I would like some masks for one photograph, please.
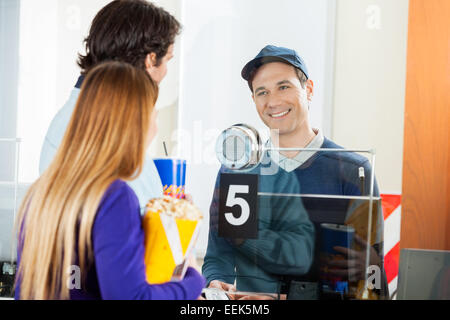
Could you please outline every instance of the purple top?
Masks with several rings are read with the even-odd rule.
[[[88,271],[85,288],[70,290],[70,299],[75,300],[101,299],[142,300],[161,300],[182,299],[190,300],[198,298],[205,283],[205,279],[193,268],[188,268],[184,279],[179,282],[172,282],[156,285],[149,285],[146,280],[146,271],[144,261],[144,234],[138,200],[132,189],[124,181],[117,180],[110,185],[104,196],[95,218],[92,233],[92,238],[94,257],[94,262]],[[16,289],[15,296],[18,300],[20,293],[20,281]],[[18,249],[18,263],[20,263],[20,249]]]

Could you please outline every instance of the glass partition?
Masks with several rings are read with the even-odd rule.
[[[14,164],[8,170],[7,174],[3,174],[4,178],[0,178],[0,297],[11,297],[13,293],[13,284],[16,271],[16,265],[15,261],[16,257],[14,235],[13,231],[15,218],[20,202],[21,196],[23,196],[23,190],[19,188],[18,177],[18,165],[20,150],[20,139],[10,138],[0,138],[0,148],[11,151],[7,154]]]
[[[383,218],[378,188],[373,172],[375,155],[372,150],[298,149],[293,148],[288,151],[301,151],[295,158],[287,158],[279,154],[287,149],[266,150],[259,164],[252,169],[232,170],[222,167],[218,175],[210,215],[210,226],[208,246],[203,267],[203,273],[209,282],[215,280],[235,285],[237,292],[228,291],[229,298],[238,298],[246,294],[258,299],[382,299],[388,297],[383,262]]]

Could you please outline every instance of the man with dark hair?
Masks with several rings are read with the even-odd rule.
[[[116,0],[107,5],[97,14],[92,23],[89,34],[85,40],[86,48],[86,55],[79,55],[78,64],[82,70],[83,75],[87,74],[92,67],[106,60],[117,60],[129,63],[139,68],[147,70],[154,81],[159,83],[166,74],[166,61],[172,57],[173,45],[180,28],[180,24],[174,17],[164,10],[144,0]]]
[[[85,75],[94,67],[100,63],[110,60],[120,61],[129,63],[136,67],[147,71],[155,82],[160,83],[166,75],[168,62],[173,56],[173,45],[181,27],[179,22],[171,15],[163,9],[145,0],[117,0],[110,3],[100,10],[93,20],[88,36],[85,40],[86,55],[79,55],[78,65],[81,69],[81,74],[67,102],[54,118],[47,132],[40,156],[40,174],[44,171],[50,164],[61,142],[79,94]],[[138,196],[141,208],[145,207],[147,201],[151,198],[162,196],[162,185],[156,168],[152,160],[147,158],[140,176],[129,184]]]

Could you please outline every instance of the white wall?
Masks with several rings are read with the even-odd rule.
[[[33,182],[38,176],[38,169],[39,157],[42,143],[51,120],[67,99],[79,75],[79,69],[76,64],[78,52],[84,52],[82,42],[89,29],[91,21],[97,11],[109,1],[105,0],[79,0],[75,2],[68,0],[49,0],[45,1],[21,0],[20,29],[20,44],[19,61],[20,65],[19,82],[18,121],[17,136],[22,139],[20,166],[20,182]]]
[[[14,251],[11,245],[11,240],[12,236],[11,231],[14,221],[14,188],[16,157],[16,146],[15,142],[7,141],[1,139],[11,139],[15,141],[16,130],[18,70],[19,24],[20,7],[18,1],[14,0],[1,0],[0,3],[0,261],[4,261],[9,259]]]
[[[332,138],[339,144],[348,148],[375,148],[377,152],[375,167],[378,182],[381,192],[390,193],[401,193],[402,175],[404,107],[406,72],[407,27],[408,23],[408,0],[338,0],[337,5],[335,79],[334,84],[333,125]]]
[[[173,137],[177,145],[178,155],[188,160],[186,189],[193,197],[195,202],[207,217],[219,164],[215,155],[215,142],[220,132],[235,123],[245,123],[255,126],[261,133],[266,131],[256,112],[247,83],[240,76],[241,68],[258,53],[265,45],[270,44],[292,48],[298,51],[308,65],[310,76],[316,83],[314,100],[311,109],[311,120],[314,126],[321,128],[328,134],[331,130],[330,104],[332,91],[334,16],[334,1],[324,0],[277,0],[216,0],[212,1],[196,0],[183,1],[182,18],[184,29],[181,39],[182,43],[180,77],[179,130]],[[207,218],[200,238],[198,248],[199,253],[204,252],[207,246]]]

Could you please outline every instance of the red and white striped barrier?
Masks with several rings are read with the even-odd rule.
[[[389,288],[389,292],[391,296],[397,289],[398,274],[399,268],[400,246],[401,215],[401,194],[381,194],[384,219],[384,250],[385,254],[384,259],[384,264]]]

